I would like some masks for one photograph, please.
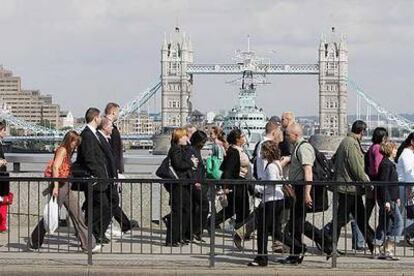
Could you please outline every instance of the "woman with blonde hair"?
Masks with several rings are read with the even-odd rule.
[[[394,251],[395,242],[398,242],[404,227],[403,218],[400,209],[400,204],[399,185],[395,185],[398,181],[398,175],[395,162],[394,162],[397,152],[397,145],[392,142],[388,141],[381,144],[380,149],[381,154],[384,156],[379,166],[377,180],[385,183],[377,187],[378,195],[378,203],[380,207],[379,214],[379,224],[377,228],[377,238],[382,242],[381,251],[379,258],[395,260]]]
[[[185,128],[178,128],[173,131],[172,135],[171,146],[168,155],[171,166],[179,179],[187,180],[180,183],[168,183],[166,187],[170,195],[170,199],[171,213],[168,220],[167,225],[166,245],[169,246],[176,247],[189,242],[188,238],[190,235],[190,183],[188,180],[193,178],[194,172],[198,165],[198,159],[194,156],[188,140],[187,131]]]
[[[71,169],[71,158],[81,141],[80,135],[75,130],[70,130],[64,137],[62,142],[55,152],[54,159],[50,161],[45,171],[45,177],[61,178],[63,181],[53,181],[49,189],[51,196],[55,197],[60,208],[63,204],[68,211],[69,215],[72,220],[83,250],[87,252],[88,244],[88,230],[76,196],[75,192],[71,190],[71,184],[64,179],[69,178],[72,172]],[[44,223],[44,219],[41,219],[31,235],[31,239],[28,244],[29,248],[34,249],[38,249],[42,246],[46,232]],[[92,235],[92,251],[95,252],[100,250],[101,246],[95,244],[97,243]]]

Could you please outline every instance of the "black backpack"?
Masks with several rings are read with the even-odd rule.
[[[334,168],[332,162],[329,161],[324,154],[317,149],[311,144],[309,143],[313,147],[315,154],[315,160],[312,168],[313,176],[313,181],[328,182],[333,180],[334,176]],[[313,204],[312,208],[308,208],[307,212],[311,212],[315,213],[325,211],[329,208],[327,189],[327,185],[313,185],[311,191],[311,196],[313,200]],[[299,159],[297,155],[299,148],[302,144],[307,143],[307,141],[303,141],[298,145],[296,152],[296,156],[299,161]]]
[[[315,153],[315,159],[312,170],[313,172],[313,180],[316,181],[332,181],[334,177],[334,167],[331,161],[328,160],[325,155],[316,148],[313,145],[306,141],[304,141],[299,144],[298,149],[301,145],[305,143],[309,143],[313,148]],[[297,149],[296,151],[296,157],[298,158],[297,154],[298,150]]]

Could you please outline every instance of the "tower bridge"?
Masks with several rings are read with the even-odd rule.
[[[199,64],[193,62],[193,50],[191,40],[177,27],[168,40],[165,35],[161,50],[161,76],[148,88],[121,108],[120,117],[121,121],[145,108],[157,95],[161,95],[161,108],[162,126],[181,126],[186,124],[193,107],[191,102],[193,91],[194,75],[241,75],[246,72],[263,77],[270,75],[317,75],[319,87],[319,132],[324,135],[344,135],[348,132],[347,111],[347,102],[350,91],[357,97],[357,118],[363,119],[365,115],[368,121],[376,111],[379,123],[380,118],[408,131],[412,131],[414,123],[388,110],[382,105],[376,102],[375,98],[370,96],[353,81],[349,78],[348,69],[348,50],[344,36],[338,37],[333,28],[329,36],[322,36],[319,46],[317,62],[308,64],[273,64],[256,56],[255,52],[250,49],[250,42],[246,51],[238,51],[235,62],[226,64],[221,63]],[[35,136],[21,138],[15,137],[9,139],[36,139],[45,140],[62,137],[65,132],[28,123],[16,117],[4,110],[0,110],[0,117],[16,127],[26,130]],[[143,139],[147,137],[130,136],[124,138],[137,139]]]
[[[238,52],[235,64],[193,64],[192,42],[177,27],[174,33],[168,42],[165,37],[161,52],[161,61],[162,125],[165,126],[185,124],[192,108],[191,100],[193,83],[193,75],[200,74],[211,74],[215,75],[238,74],[248,71],[258,75],[319,75],[319,103],[320,133],[326,135],[345,135],[348,129],[347,118],[347,90],[348,68],[348,50],[343,37],[338,40],[333,29],[329,39],[323,37],[320,43],[318,63],[312,64],[271,64],[256,56],[255,52],[251,51],[249,41],[247,51]]]

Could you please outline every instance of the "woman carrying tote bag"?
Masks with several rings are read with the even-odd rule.
[[[82,249],[86,252],[88,247],[88,230],[76,196],[76,192],[71,190],[71,183],[64,181],[61,182],[53,182],[49,189],[50,195],[58,199],[57,200],[59,207],[64,205],[68,211],[69,215],[72,220],[74,226],[81,244]],[[55,152],[54,159],[50,161],[45,171],[45,177],[62,178],[68,178],[71,174],[71,159],[72,155],[80,143],[81,139],[80,135],[75,131],[69,131],[65,135],[61,144]],[[28,243],[28,247],[31,249],[38,249],[42,246],[46,232],[44,221],[42,218],[31,234],[31,238]],[[92,235],[92,252],[96,252],[101,249],[101,245],[97,245],[94,237]]]

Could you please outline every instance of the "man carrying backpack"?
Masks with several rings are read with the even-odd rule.
[[[289,174],[289,178],[294,186],[296,196],[296,200],[291,210],[288,225],[292,245],[291,250],[291,255],[280,262],[287,264],[301,264],[306,250],[306,245],[302,243],[302,234],[305,234],[308,238],[312,239],[320,246],[324,245],[324,252],[329,255],[331,254],[330,242],[323,241],[322,231],[306,220],[306,213],[312,211],[315,203],[311,193],[312,185],[302,185],[296,182],[311,182],[314,178],[314,170],[319,168],[315,168],[315,161],[317,161],[315,150],[312,145],[304,140],[303,135],[302,128],[298,123],[293,123],[287,129],[287,137],[294,146],[294,150],[291,159],[291,164]]]
[[[365,239],[372,254],[374,249],[373,242],[374,232],[368,224],[368,220],[365,215],[365,206],[362,197],[364,188],[353,185],[353,182],[369,182],[369,178],[364,169],[364,154],[361,147],[361,141],[367,127],[366,123],[360,120],[358,120],[353,123],[351,131],[342,141],[335,154],[335,175],[334,180],[338,182],[349,182],[349,185],[341,185],[337,187],[339,196],[338,203],[338,211],[337,216],[338,220],[336,232],[337,230],[337,238],[338,240],[342,228],[349,222],[351,217],[355,218],[358,226],[362,233],[366,233]]]

